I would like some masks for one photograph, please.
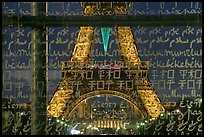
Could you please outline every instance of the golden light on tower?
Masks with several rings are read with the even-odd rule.
[[[77,98],[72,98],[76,92],[71,86],[69,87],[65,84],[72,82],[76,82],[76,79],[70,78],[71,74],[78,72],[82,72],[84,68],[83,67],[84,64],[89,65],[94,63],[88,60],[92,56],[94,33],[94,26],[81,26],[78,34],[77,41],[72,54],[71,60],[66,63],[67,64],[71,64],[75,63],[81,66],[79,69],[74,66],[70,69],[64,69],[67,67],[64,65],[63,71],[67,75],[61,80],[61,84],[65,85],[65,89],[58,88],[50,102],[48,106],[48,114],[54,117],[61,117],[65,119],[69,118],[75,108],[85,99],[102,94],[110,95],[120,97],[125,99],[133,104],[135,108],[139,109],[143,117],[144,116],[148,115],[151,117],[155,118],[165,111],[163,106],[161,105],[160,101],[150,83],[147,77],[147,71],[148,73],[149,68],[148,61],[141,61],[137,49],[134,39],[132,31],[130,26],[116,26],[116,29],[115,29],[118,41],[118,48],[121,54],[121,60],[125,63],[128,70],[133,74],[144,72],[146,72],[146,75],[145,75],[133,80],[140,83],[134,90],[138,94],[140,99],[133,98],[129,92],[125,93],[124,91],[117,91],[117,87],[113,87],[114,90],[108,90],[88,91],[91,89],[87,88],[85,91],[81,92],[81,95]],[[107,13],[104,15],[108,15],[108,11],[114,12],[112,14],[118,16],[123,15],[127,15],[128,7],[130,6],[130,2],[82,2],[81,4],[84,9],[84,16],[93,16],[99,13]],[[111,126],[115,128],[120,127],[120,123],[115,120]],[[90,71],[94,71],[94,67],[85,67]],[[90,80],[85,80],[80,82],[86,83]],[[97,75],[92,79],[97,81]],[[102,124],[98,121],[97,125],[99,126]],[[106,128],[107,124],[103,124]],[[142,103],[144,105],[137,105]],[[120,71],[124,71],[122,68]],[[141,100],[142,102],[137,103]]]

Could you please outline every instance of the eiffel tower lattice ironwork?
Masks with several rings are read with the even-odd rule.
[[[94,97],[98,95],[105,95],[116,96],[124,99],[134,105],[142,115],[144,117],[148,116],[156,118],[165,111],[158,98],[148,79],[149,61],[141,61],[138,55],[137,49],[133,37],[130,26],[116,26],[117,38],[119,42],[118,46],[121,56],[121,60],[119,64],[120,68],[112,70],[110,68],[113,62],[109,62],[109,69],[104,69],[103,67],[107,62],[101,61],[97,70],[95,63],[89,60],[91,56],[93,50],[94,42],[93,43],[94,35],[94,27],[90,26],[85,27],[80,27],[76,44],[70,61],[62,61],[62,77],[60,83],[55,92],[48,105],[47,110],[48,115],[52,117],[59,117],[64,120],[68,120],[75,109],[80,103],[87,99]],[[84,16],[94,16],[98,12],[110,11],[116,15],[127,15],[128,6],[131,3],[127,2],[82,2],[81,4],[84,8]],[[105,77],[106,74],[110,76],[111,77]]]

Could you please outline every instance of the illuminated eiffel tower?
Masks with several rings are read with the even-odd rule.
[[[118,46],[121,56],[121,60],[124,64],[125,67],[115,71],[113,70],[97,70],[94,66],[94,62],[89,60],[93,52],[94,27],[90,26],[84,26],[80,28],[76,44],[70,61],[66,61],[62,62],[62,78],[59,85],[49,103],[47,109],[48,115],[52,117],[60,118],[63,120],[68,120],[77,106],[82,102],[87,99],[101,95],[116,96],[124,99],[128,101],[136,107],[143,117],[149,116],[155,118],[165,111],[160,101],[150,83],[147,76],[147,72],[149,69],[148,61],[141,61],[138,55],[137,49],[133,37],[130,26],[116,26],[117,38],[119,42]],[[120,15],[127,15],[127,11],[131,2],[82,2],[81,4],[84,8],[84,16],[94,16],[97,12],[102,13],[102,12],[111,11],[115,16]],[[130,81],[123,81],[127,88],[128,83],[134,83],[131,91],[124,88],[118,88],[118,83],[122,83],[115,74],[126,75],[123,77],[127,78],[127,72],[132,75],[138,76]],[[99,71],[109,72],[113,71],[116,79],[99,78]],[[112,84],[107,85],[107,82],[112,82]],[[106,39],[106,47],[108,39]],[[105,83],[102,81],[105,79]],[[84,75],[77,75],[82,74]]]

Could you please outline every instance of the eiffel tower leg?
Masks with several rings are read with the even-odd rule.
[[[70,99],[73,92],[73,90],[71,86],[69,87],[70,86],[66,86],[66,88],[62,88],[64,87],[62,86],[58,88],[57,91],[55,91],[54,95],[51,100],[47,108],[48,116],[57,117],[59,117],[63,111],[66,106],[66,102]]]
[[[135,43],[134,44],[134,40],[131,30],[132,29],[128,26],[119,26],[121,27],[117,27],[117,36],[119,40],[119,49],[121,53],[121,57],[124,62],[129,62],[134,64],[135,65],[139,65],[141,62],[139,56],[138,58],[138,54]]]
[[[119,48],[121,55],[122,60],[125,62],[130,62],[130,64],[136,66],[136,68],[140,70],[141,61],[138,55],[138,54],[136,46],[130,26],[120,26],[116,28],[117,33],[117,37],[119,41]],[[147,77],[145,78],[143,78],[140,80],[142,84],[139,86],[138,87],[137,93],[139,94],[140,98],[142,101],[143,102],[148,114],[152,117],[158,117],[160,114],[161,113],[165,111],[158,98],[155,92],[151,86]],[[123,6],[119,6],[115,8],[117,15],[126,15],[127,13],[127,9]]]
[[[93,47],[91,46],[95,43],[93,41],[94,31],[94,27],[90,26],[87,27],[83,26],[85,27],[80,27],[79,33],[78,35],[77,42],[74,48],[74,51],[72,55],[71,61],[78,61],[83,63],[83,62],[87,61],[90,56],[91,58],[91,50]],[[93,14],[93,11],[97,8],[94,6],[86,6],[84,10],[84,16],[91,15]]]
[[[73,101],[70,98],[75,95],[72,87],[71,86],[67,86],[66,83],[71,79],[67,78],[64,78],[66,79],[62,79],[60,85],[56,91],[55,92],[47,108],[48,115],[54,117],[59,117],[62,113],[65,107],[66,107],[66,103],[69,101]],[[92,47],[92,43],[94,32],[94,28],[90,26],[88,27],[80,27],[76,45],[75,45],[71,60],[71,61],[83,63],[88,60]],[[84,10],[84,14],[85,16],[92,13],[92,11],[96,8],[93,6],[87,6]]]
[[[74,51],[72,55],[71,61],[75,61],[82,62],[82,63],[86,61],[87,61],[90,56],[93,40],[92,42],[93,39],[94,29],[93,27],[80,27],[80,30],[78,35],[77,42],[74,48]]]
[[[135,66],[139,66],[135,68],[137,68],[140,69],[141,61],[138,55],[136,44],[134,44],[134,40],[133,35],[129,26],[119,26],[121,27],[117,27],[117,36],[119,40],[119,49],[121,53],[121,57],[124,62],[129,62]],[[160,113],[164,112],[164,109],[156,95],[155,91],[151,88],[150,84],[145,84],[145,85],[147,88],[145,90],[143,86],[140,86],[137,91],[148,113],[151,117],[157,117],[161,114]],[[147,78],[143,79],[142,78],[142,83],[145,82],[147,83],[148,82]]]
[[[151,117],[159,117],[160,114],[165,112],[164,108],[163,107],[160,102],[159,98],[158,98],[156,93],[152,88],[148,88],[151,86],[149,86],[150,84],[147,85],[148,80],[147,82],[147,80],[143,80],[145,81],[143,82],[147,84],[142,85],[144,86],[139,87],[138,92],[139,95],[142,101],[143,102],[146,109],[148,113]]]

